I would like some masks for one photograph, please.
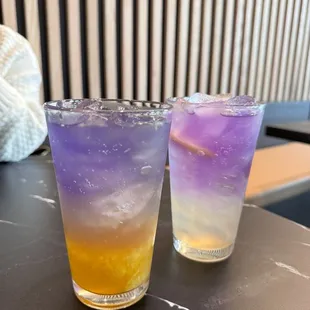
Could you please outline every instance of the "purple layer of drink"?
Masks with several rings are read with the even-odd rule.
[[[75,293],[82,302],[97,309],[119,309],[130,305],[142,298],[148,286],[164,171],[171,120],[170,106],[152,103],[140,102],[143,107],[134,107],[134,102],[93,99],[95,100],[69,100],[47,103],[45,107],[61,207],[68,253]]]
[[[240,218],[244,196],[253,156],[262,121],[264,106],[256,103],[253,98],[246,96],[231,98],[227,96],[211,96],[200,94],[196,94],[188,98],[178,98],[167,100],[174,102],[173,117],[169,147],[169,158],[171,178],[171,191],[174,245],[177,251],[188,258],[200,261],[217,261],[227,258],[232,252]]]

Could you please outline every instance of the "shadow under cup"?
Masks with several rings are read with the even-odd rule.
[[[119,100],[84,99],[48,102],[44,106],[48,125],[49,135],[56,175],[69,260],[75,294],[84,304],[97,309],[119,309],[131,305],[143,297],[148,287],[163,178],[171,120],[171,106],[159,103]]]
[[[190,259],[203,262],[214,262],[223,260],[230,256],[233,250],[238,228],[247,183],[264,112],[264,104],[240,105],[228,105],[223,102],[219,102],[204,104],[194,104],[175,102],[173,112],[173,117],[169,146],[169,156],[174,247],[181,254]]]

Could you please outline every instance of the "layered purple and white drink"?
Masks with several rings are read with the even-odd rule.
[[[198,261],[215,261],[224,259],[232,253],[239,222],[245,191],[263,115],[264,105],[257,104],[253,97],[241,96],[232,98],[226,95],[221,96],[210,96],[202,94],[195,94],[188,98],[175,98],[167,100],[174,105],[169,148],[169,159],[171,175],[171,191],[174,243],[175,249],[185,256]]]

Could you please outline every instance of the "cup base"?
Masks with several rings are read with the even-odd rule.
[[[178,239],[174,236],[173,237],[173,243],[175,250],[183,256],[191,260],[208,263],[217,262],[218,262],[222,261],[226,259],[232,254],[234,247],[234,243],[233,243],[226,247],[207,250],[198,249],[190,247],[184,242]]]
[[[112,295],[106,295],[96,294],[88,291],[82,288],[73,281],[72,280],[75,294],[78,299],[85,305],[91,308],[96,309],[109,309],[113,310],[126,308],[136,303],[143,298],[149,286],[149,281],[142,284],[138,287],[132,290],[123,293]]]

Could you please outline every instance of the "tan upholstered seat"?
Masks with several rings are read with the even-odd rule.
[[[258,150],[255,153],[246,193],[246,200],[261,205],[263,205],[284,199],[290,196],[304,191],[310,188],[310,145],[299,143],[290,143],[283,145],[270,147]]]

